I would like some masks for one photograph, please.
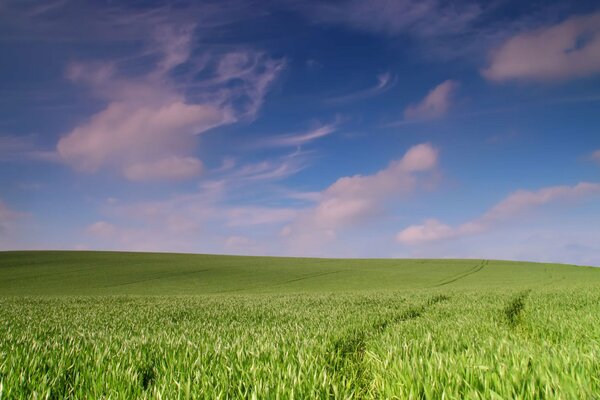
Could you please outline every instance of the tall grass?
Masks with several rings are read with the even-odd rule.
[[[495,291],[450,291],[441,294],[427,291],[395,293],[361,294],[168,297],[111,297],[7,298],[0,300],[0,377],[2,398],[161,398],[165,399],[208,398],[304,399],[309,398],[513,398],[528,399],[551,398],[591,398],[600,391],[600,294],[594,290],[579,290],[531,292],[525,300],[527,311],[516,328],[507,322],[506,311],[520,294]]]
[[[600,270],[565,266],[467,260],[325,260],[136,254],[43,252],[0,254],[0,399],[468,399],[597,399],[600,389]]]

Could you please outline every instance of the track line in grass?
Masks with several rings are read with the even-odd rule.
[[[527,290],[518,294],[518,295],[511,299],[504,309],[503,312],[510,326],[514,328],[521,322],[522,318],[522,313],[525,307],[525,301],[529,294],[530,294],[531,290]]]
[[[311,274],[303,275],[303,276],[287,280],[278,284],[272,286],[283,285],[295,282],[313,278],[339,273],[344,271],[340,270],[336,270],[338,271],[332,271],[320,273]]]
[[[34,276],[22,276],[20,277],[3,279],[3,283],[27,280],[30,279],[36,279],[52,277],[66,275],[79,272],[86,271],[91,271],[97,268],[95,264],[94,266],[82,268],[75,269],[66,271],[37,274]]]
[[[173,274],[165,274],[144,279],[132,281],[116,284],[114,285],[102,286],[102,288],[108,288],[125,286],[130,285],[156,280],[165,279],[169,279],[175,277],[186,276],[208,271],[213,268],[204,269],[195,271],[190,271]]]
[[[453,277],[446,279],[441,282],[437,284],[432,286],[433,287],[438,287],[450,284],[474,274],[481,271],[488,263],[490,261],[486,260],[482,260],[481,262],[467,272],[459,274]]]
[[[300,277],[293,278],[285,281],[274,283],[269,285],[265,285],[256,287],[248,287],[232,289],[222,290],[223,291],[210,292],[216,294],[236,292],[258,289],[266,289],[274,287],[282,286],[287,284],[309,279],[318,277],[323,276],[344,272],[344,270],[339,270],[335,271],[331,271],[320,273],[307,274]]]
[[[416,306],[412,306],[386,319],[373,322],[370,327],[356,328],[334,341],[328,354],[328,368],[331,372],[333,377],[330,387],[329,398],[338,398],[339,387],[351,386],[352,398],[359,399],[366,398],[370,382],[364,360],[367,342],[379,336],[390,326],[418,318],[429,308],[440,302],[448,300],[448,296],[440,294],[432,297],[423,304]]]

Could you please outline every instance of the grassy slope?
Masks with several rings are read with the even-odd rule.
[[[596,398],[600,388],[600,269],[561,265],[471,260],[338,260],[131,253],[73,252],[0,252],[0,398],[70,398],[153,399],[200,398],[205,399],[266,398],[378,399],[382,398],[565,399]],[[100,295],[75,297],[53,295]],[[111,296],[125,294],[157,296]],[[203,296],[161,296],[198,294]]]
[[[0,295],[112,295],[117,294],[154,295],[281,293],[433,288],[437,287],[458,288],[483,288],[559,286],[600,283],[600,269],[556,264],[470,260],[402,260],[386,259],[376,260],[287,258],[141,253],[37,251],[33,252],[0,252]]]

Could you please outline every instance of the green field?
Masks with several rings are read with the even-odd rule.
[[[600,390],[600,269],[565,265],[475,260],[310,259],[169,254],[90,252],[0,252],[0,399],[29,398],[125,399],[136,398],[186,399],[191,398],[309,399],[313,398],[518,399],[596,399]]]

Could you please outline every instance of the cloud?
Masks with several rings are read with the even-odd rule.
[[[266,244],[273,243],[273,232],[279,231],[283,225],[298,216],[298,209],[288,205],[277,205],[283,200],[279,188],[271,186],[273,182],[297,172],[302,165],[296,160],[302,158],[301,152],[258,163],[238,164],[227,159],[223,168],[206,173],[213,174],[212,179],[205,179],[196,191],[186,194],[175,194],[161,200],[128,202],[112,198],[107,199],[100,211],[105,218],[87,227],[84,231],[105,248],[128,250],[184,251],[190,252],[227,250],[225,236],[255,236],[262,232],[269,238],[259,246],[258,242],[250,244],[242,250],[255,253],[260,249],[273,253],[277,253],[275,243],[270,249]]]
[[[33,148],[32,136],[24,136],[6,135],[4,136],[0,136],[0,161],[6,161],[13,160],[21,156],[25,153],[30,152]]]
[[[332,97],[324,100],[326,103],[333,104],[340,104],[373,97],[383,93],[392,88],[396,83],[396,77],[389,72],[378,74],[377,79],[377,83],[373,86],[369,88],[357,91],[356,92],[340,96]]]
[[[223,55],[217,63],[215,77],[208,81],[218,84],[228,84],[228,90],[222,91],[239,105],[241,116],[245,118],[255,118],[264,101],[265,96],[271,85],[286,65],[285,59],[271,59],[261,52],[255,52],[244,50],[230,52]]]
[[[600,163],[600,149],[593,152],[592,153],[590,157],[592,161],[596,161],[594,162]]]
[[[183,99],[162,104],[132,104],[128,102],[117,101],[112,103],[104,110],[93,116],[88,122],[77,127],[59,141],[57,147],[58,153],[65,161],[79,170],[93,172],[104,166],[117,166],[129,177],[138,175],[131,173],[142,163],[158,163],[167,157],[176,158],[189,152],[195,145],[195,135],[226,122],[228,118],[226,111],[219,109],[212,105],[193,105],[184,103]]]
[[[86,229],[86,233],[96,236],[107,238],[111,238],[117,234],[118,230],[115,226],[105,221],[99,221],[90,225]]]
[[[320,124],[313,128],[305,132],[284,135],[268,138],[260,143],[260,146],[271,147],[295,147],[300,146],[309,142],[329,135],[337,131],[339,123],[339,118],[336,122],[325,124]]]
[[[192,157],[183,157],[172,156],[153,162],[132,164],[127,166],[124,172],[125,176],[129,179],[135,181],[163,180],[178,179],[186,179],[200,174],[202,167],[202,163],[199,159]]]
[[[23,135],[19,136],[15,135],[5,135],[0,137],[0,162],[31,161],[59,162],[60,160],[55,151],[41,149],[36,143],[36,135]]]
[[[238,206],[230,208],[224,211],[227,219],[226,226],[249,226],[258,225],[277,224],[290,221],[298,214],[298,210],[293,208],[275,207]]]
[[[27,214],[14,210],[8,206],[5,202],[0,199],[0,249],[13,250],[22,246],[21,241],[21,236],[25,237],[22,232],[24,227],[22,223]],[[32,235],[30,234],[26,236],[30,240]]]
[[[308,1],[292,4],[310,19],[318,23],[328,23],[342,25],[354,29],[372,33],[394,36],[401,34],[409,34],[419,37],[430,37],[461,33],[482,13],[479,5],[474,2],[450,3],[434,0],[415,1],[411,0],[374,0],[370,1],[352,0],[344,1]]]
[[[321,244],[336,237],[336,230],[361,224],[381,214],[390,200],[412,193],[420,182],[421,174],[431,172],[438,166],[438,150],[426,143],[411,147],[402,158],[391,162],[387,167],[371,175],[358,175],[340,178],[320,193],[317,203],[312,207],[299,213],[296,219],[281,231],[281,235],[288,238],[291,245],[304,244],[310,247]]]
[[[570,79],[591,76],[600,73],[600,12],[587,15],[573,16],[558,24],[519,34],[509,39],[498,48],[491,52],[489,66],[481,71],[484,77],[493,81],[504,81],[517,79],[542,81]]]
[[[434,88],[427,94],[425,98],[418,103],[410,105],[405,109],[404,114],[405,119],[412,120],[435,119],[443,116],[447,113],[451,106],[452,97],[458,87],[458,82],[451,80],[446,80]]]
[[[157,27],[162,27],[169,23],[173,26],[184,27],[197,23],[197,31],[203,35],[214,34],[217,29],[220,33],[237,22],[264,16],[264,7],[257,7],[256,3],[243,0],[232,0],[197,2],[179,2],[174,6],[168,2],[121,3],[107,2],[81,2],[66,0],[46,1],[41,5],[36,2],[4,1],[0,3],[0,26],[7,26],[6,39],[34,39],[90,43],[115,42],[119,43],[146,40]],[[176,60],[179,50],[174,45],[171,60]],[[82,18],[89,15],[94,15],[94,18]],[[168,30],[162,34],[169,36]]]
[[[399,242],[412,244],[415,243],[439,240],[451,237],[457,235],[453,228],[434,219],[428,219],[421,225],[414,225],[409,227],[398,233],[397,238]]]
[[[271,165],[250,164],[224,170],[217,179],[204,182],[196,193],[178,194],[156,201],[125,202],[112,199],[104,204],[101,212],[103,219],[87,227],[85,231],[95,242],[95,247],[134,250],[210,252],[218,251],[272,254],[301,254],[304,250],[313,254],[336,237],[343,229],[360,226],[371,218],[381,216],[394,200],[412,193],[421,186],[436,168],[438,163],[438,151],[428,143],[411,147],[400,159],[393,161],[385,168],[371,175],[358,175],[341,178],[321,192],[298,193],[286,191],[271,185],[272,180],[279,177],[271,174],[271,168],[278,169],[274,161]],[[237,238],[254,238],[249,243]]]
[[[242,205],[231,204],[236,198],[227,192],[231,189],[244,192],[244,200],[259,193],[264,195],[266,188],[253,185],[244,188],[238,187],[231,188],[222,184],[213,184],[209,182],[194,193],[173,195],[163,200],[151,201],[127,202],[112,200],[105,203],[101,212],[105,218],[85,228],[85,232],[93,241],[94,247],[130,250],[200,252],[232,251],[254,253],[277,253],[277,246],[273,240],[273,234],[296,216],[298,210],[289,207]],[[227,240],[226,237],[257,237],[258,234],[270,238],[260,242],[251,241],[245,242],[235,239]]]
[[[226,247],[232,249],[236,250],[240,248],[240,247],[244,247],[249,245],[253,243],[253,241],[247,237],[243,236],[231,236],[226,239],[225,243]]]
[[[292,153],[258,162],[239,165],[238,164],[234,170],[234,166],[224,169],[222,167],[215,171],[215,180],[213,180],[213,184],[236,186],[254,185],[258,182],[265,181],[271,182],[283,179],[295,174],[307,167],[307,157],[305,152],[298,150]]]
[[[398,233],[396,237],[397,241],[406,244],[415,244],[471,235],[487,231],[495,225],[525,212],[530,209],[561,200],[575,199],[600,193],[600,183],[582,182],[573,186],[558,186],[542,188],[536,191],[519,190],[511,194],[478,218],[460,225],[452,227],[434,219],[426,220],[423,224],[410,226]]]
[[[62,137],[57,144],[57,152],[66,163],[81,171],[94,172],[102,168],[116,169],[127,179],[138,181],[188,179],[202,172],[202,162],[194,156],[199,134],[220,126],[256,117],[271,84],[285,65],[285,61],[271,59],[261,52],[238,50],[217,56],[203,54],[192,58],[193,29],[189,26],[175,27],[158,27],[147,50],[157,60],[152,70],[144,74],[132,76],[121,73],[117,62],[91,63],[73,63],[67,72],[68,78],[75,82],[88,85],[95,96],[108,101],[107,107],[96,113],[86,122],[76,127]],[[193,75],[201,72],[208,77],[202,81],[191,83],[172,76],[173,68],[188,63]],[[197,57],[205,57],[199,64]]]
[[[18,214],[10,209],[8,207],[1,199],[0,201],[0,231],[4,230],[7,223],[12,220],[16,218]]]

